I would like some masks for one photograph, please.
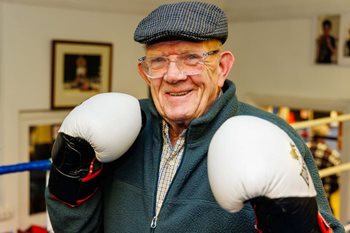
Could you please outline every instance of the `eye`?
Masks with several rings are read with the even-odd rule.
[[[156,68],[160,68],[167,64],[167,58],[165,57],[161,57],[161,56],[159,57],[150,57],[147,62],[150,67],[156,69]]]
[[[167,59],[164,57],[153,57],[151,58],[150,59],[150,63],[162,63],[166,62]]]
[[[148,67],[152,69],[157,69],[161,68],[165,65],[167,64],[167,58],[165,57],[148,57],[147,59],[146,57],[146,62]]]
[[[184,54],[181,58],[184,63],[188,65],[196,65],[202,58],[202,56],[198,54],[194,53],[187,53],[189,54]]]
[[[184,57],[186,59],[192,60],[193,59],[201,59],[202,56],[198,54],[194,53],[188,53],[190,54],[185,54]]]

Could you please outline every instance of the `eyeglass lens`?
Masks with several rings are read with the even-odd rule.
[[[170,63],[174,61],[179,71],[184,75],[196,75],[200,74],[203,70],[203,63],[206,57],[213,54],[218,52],[218,50],[214,50],[206,53],[190,53],[182,54],[178,55],[176,59],[171,59],[165,56],[149,57],[142,57],[141,63],[148,77],[154,79],[163,77],[168,71]]]

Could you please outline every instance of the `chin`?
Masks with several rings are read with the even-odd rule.
[[[186,116],[188,115],[180,115],[176,114],[178,115],[168,115],[167,118],[170,122],[173,122],[177,124],[182,124],[180,125],[186,124],[187,126],[187,123],[191,121],[194,118],[190,117]]]

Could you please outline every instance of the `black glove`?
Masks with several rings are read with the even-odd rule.
[[[265,197],[258,197],[251,200],[251,202],[255,210],[257,221],[257,228],[264,233],[322,233],[322,232],[318,224],[318,212],[317,203],[315,197],[293,197],[273,199]]]
[[[102,163],[95,158],[95,151],[87,141],[83,139],[73,137],[63,133],[59,133],[52,149],[52,165],[49,178],[48,188],[53,197],[71,206],[76,206],[93,195],[97,191],[99,181],[98,177],[102,170]]]

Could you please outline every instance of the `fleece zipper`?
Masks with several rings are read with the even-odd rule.
[[[171,183],[165,196],[161,207],[158,214],[156,214],[157,197],[159,173],[159,168],[161,159],[159,159],[158,163],[158,167],[156,183],[154,199],[153,206],[153,215],[150,226],[151,230],[150,232],[153,233],[155,232],[157,225],[159,215],[161,212],[165,203],[166,203],[167,198],[172,186],[178,175],[178,171],[179,171],[183,163],[185,153],[186,153],[187,148],[186,144],[188,133],[188,131],[186,131],[185,134],[185,141],[183,153],[179,166]],[[161,155],[158,157],[161,158],[163,151],[162,149],[161,151]],[[163,144],[162,147],[163,149]]]

